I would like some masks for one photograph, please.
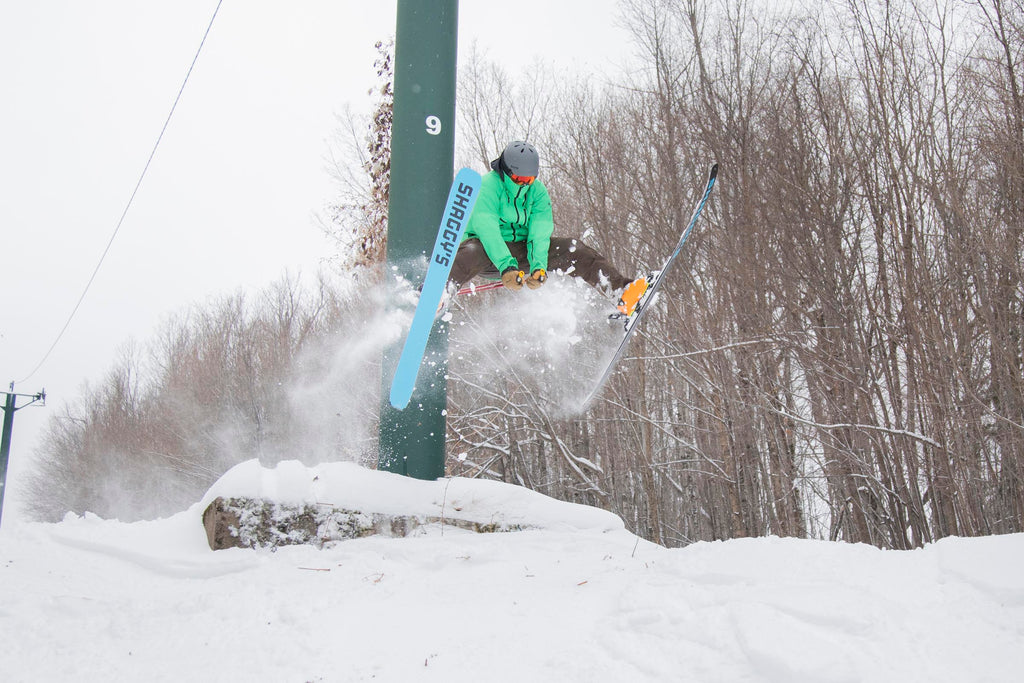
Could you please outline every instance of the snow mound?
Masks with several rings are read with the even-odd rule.
[[[1019,681],[1024,657],[1024,535],[946,539],[914,552],[884,551],[869,546],[782,538],[743,539],[668,549],[636,539],[613,514],[556,501],[509,484],[458,479],[423,482],[343,464],[306,467],[289,461],[271,469],[249,461],[227,473],[208,493],[209,500],[219,495],[273,496],[278,502],[327,502],[401,514],[430,514],[454,507],[536,528],[513,533],[483,534],[435,524],[409,538],[365,537],[318,548],[309,546],[211,551],[204,540],[200,503],[171,518],[130,524],[71,514],[60,524],[6,524],[0,531],[0,666],[4,681],[141,681],[225,680],[306,682],[521,681],[722,681],[834,683],[861,681]]]
[[[211,487],[201,502],[203,510],[216,498],[246,498],[267,500],[286,505],[311,504],[397,516],[461,519],[504,527],[571,530],[620,531],[624,529],[623,521],[612,513],[597,508],[559,501],[521,487],[493,481],[458,478],[423,481],[391,473],[370,470],[351,463],[328,463],[310,467],[296,461],[281,462],[272,468],[263,467],[257,460],[249,460],[232,468]]]

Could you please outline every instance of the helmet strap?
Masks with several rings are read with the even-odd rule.
[[[512,171],[505,161],[502,155],[498,160],[499,172],[505,176],[509,176],[512,175]]]

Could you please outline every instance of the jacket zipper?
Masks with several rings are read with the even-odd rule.
[[[516,218],[516,222],[513,226],[513,241],[517,241],[517,227],[522,223],[519,208],[519,200],[524,190],[528,190],[526,186],[520,186],[513,201],[513,205],[516,211],[517,216]]]

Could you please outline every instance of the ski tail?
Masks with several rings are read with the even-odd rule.
[[[663,274],[668,265],[678,256],[693,229],[697,222],[700,215],[714,188],[716,182],[718,171],[718,164],[716,163],[711,167],[703,195],[697,204],[685,229],[675,249],[666,263],[666,268],[661,269]]]

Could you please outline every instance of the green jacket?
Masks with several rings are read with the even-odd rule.
[[[462,240],[473,238],[479,239],[487,255],[500,273],[509,268],[518,268],[517,260],[510,254],[506,242],[526,241],[530,273],[540,268],[547,270],[549,246],[553,230],[552,208],[548,191],[539,179],[527,186],[519,186],[503,173],[493,170],[483,177],[479,194]]]

